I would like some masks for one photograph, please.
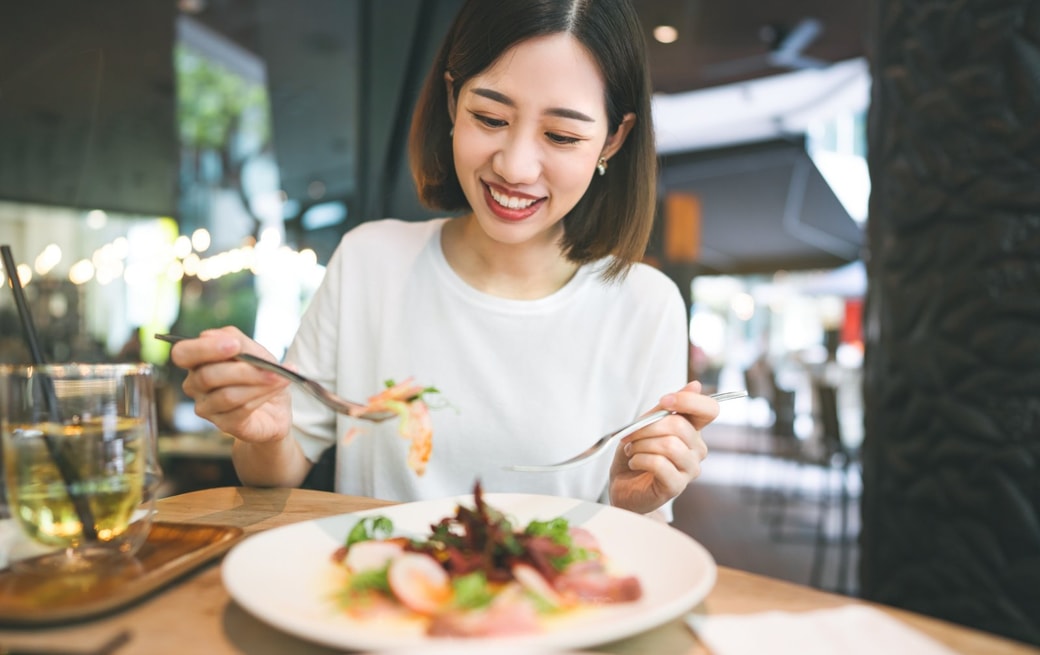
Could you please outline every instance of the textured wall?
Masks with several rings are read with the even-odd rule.
[[[864,481],[861,583],[863,596],[1040,645],[1040,216],[1040,1],[1008,0],[929,2],[877,0],[874,9],[873,96],[868,135],[873,188],[868,231],[868,294],[866,324]]]

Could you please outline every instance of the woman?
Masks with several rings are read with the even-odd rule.
[[[656,173],[648,73],[640,24],[627,0],[582,1],[470,0],[463,6],[434,61],[415,112],[409,144],[413,173],[422,200],[431,207],[461,215],[422,222],[383,220],[363,224],[343,236],[285,360],[350,399],[376,394],[386,380],[410,378],[437,387],[447,405],[432,412],[433,450],[423,476],[406,467],[406,444],[393,424],[369,424],[333,413],[287,388],[285,381],[229,358],[239,352],[268,353],[233,328],[210,331],[173,348],[173,362],[190,370],[183,387],[196,402],[196,412],[237,438],[233,460],[243,484],[298,486],[323,451],[337,442],[337,491],[397,500],[413,500],[468,492],[478,478],[486,491],[548,493],[604,501],[638,512],[670,516],[670,501],[698,476],[706,448],[699,431],[717,415],[719,405],[686,380],[687,342],[685,308],[674,282],[640,262],[652,227]],[[660,407],[677,413],[623,439],[616,450],[577,468],[549,473],[507,472],[506,465],[557,461],[571,456],[611,429]]]

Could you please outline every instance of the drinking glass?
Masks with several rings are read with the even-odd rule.
[[[22,534],[8,549],[12,568],[36,572],[63,572],[82,571],[129,558],[138,552],[151,530],[157,493],[162,476],[157,457],[157,433],[153,367],[148,364],[66,364],[0,367],[0,436],[3,448],[4,480],[10,515]]]
[[[9,552],[17,533],[17,528],[14,521],[11,517],[7,500],[3,451],[2,447],[0,447],[0,570],[6,568],[10,557]]]

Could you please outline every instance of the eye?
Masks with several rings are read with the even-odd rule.
[[[551,132],[547,132],[546,135],[548,139],[554,143],[562,145],[570,145],[578,142],[582,139],[556,134]]]
[[[489,117],[476,113],[472,113],[472,116],[479,122],[491,128],[499,128],[507,125],[506,121]]]

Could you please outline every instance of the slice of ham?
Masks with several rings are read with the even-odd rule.
[[[533,594],[553,608],[562,608],[565,604],[565,600],[545,577],[535,567],[522,563],[513,564],[511,571],[513,576],[528,592]]]
[[[478,610],[450,610],[434,616],[428,629],[428,635],[443,637],[487,637],[537,633],[541,628],[537,611],[533,604],[523,597],[523,590],[515,583],[503,590],[487,608]]]
[[[637,600],[642,596],[641,584],[636,576],[616,576],[609,574],[598,561],[588,561],[574,564],[553,580],[553,586],[564,597],[573,597],[585,602],[608,603],[627,602]]]
[[[409,609],[398,602],[394,599],[375,591],[356,593],[351,602],[345,606],[345,611],[356,619],[369,621],[376,620],[394,621],[399,620],[410,620],[414,615]]]
[[[568,532],[574,547],[578,547],[590,552],[597,553],[601,553],[601,547],[596,537],[588,530],[582,527],[576,526],[570,526]]]

